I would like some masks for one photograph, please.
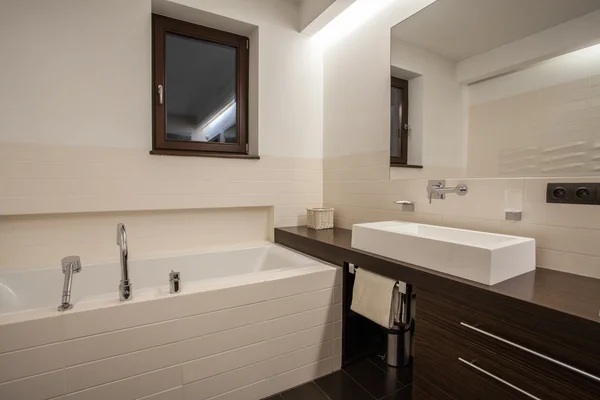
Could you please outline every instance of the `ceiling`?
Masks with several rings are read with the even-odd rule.
[[[591,12],[600,8],[600,0],[437,0],[436,2],[392,28],[392,35],[405,41],[456,61],[463,60],[546,29]]]

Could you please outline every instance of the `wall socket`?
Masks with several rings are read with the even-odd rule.
[[[600,183],[549,183],[547,186],[547,203],[578,204],[587,204],[600,205]]]

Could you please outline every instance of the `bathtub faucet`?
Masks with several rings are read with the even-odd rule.
[[[121,275],[121,279],[119,287],[119,295],[120,301],[124,301],[131,300],[132,296],[132,286],[129,278],[128,263],[128,256],[127,235],[126,230],[124,224],[120,223],[117,226],[117,243],[120,247],[120,257]]]
[[[61,259],[62,269],[65,276],[64,279],[62,299],[61,303],[58,307],[58,311],[65,311],[70,309],[74,306],[70,303],[72,280],[73,274],[80,272],[82,268],[80,258],[79,256],[69,256]]]

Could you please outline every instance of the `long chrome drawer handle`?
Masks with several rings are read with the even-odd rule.
[[[567,369],[580,374],[595,381],[600,382],[600,378],[596,376],[572,366],[537,352],[505,339],[470,325],[463,322],[459,323],[465,327],[492,338],[507,344],[543,359]]]
[[[490,377],[494,379],[531,398],[537,400],[542,400],[541,399],[527,392],[499,377],[462,358],[459,357],[458,360],[463,363]]]

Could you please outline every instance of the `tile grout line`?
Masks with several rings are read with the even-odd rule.
[[[403,386],[395,392],[392,393],[392,394],[404,389],[409,386],[412,385],[412,381],[411,383],[405,383],[397,379],[399,378],[395,377],[395,381],[399,383]],[[368,358],[365,359],[381,371],[385,373],[386,375],[390,376],[390,374],[385,370],[372,361]]]
[[[349,374],[344,370],[342,369],[341,371],[352,380],[371,397],[376,400],[379,400],[371,393],[358,382]]]
[[[325,399],[331,400],[331,399],[323,390],[315,381],[316,380],[312,380],[311,382],[316,385],[316,386],[321,393],[327,398]],[[283,400],[285,400],[284,398]]]

